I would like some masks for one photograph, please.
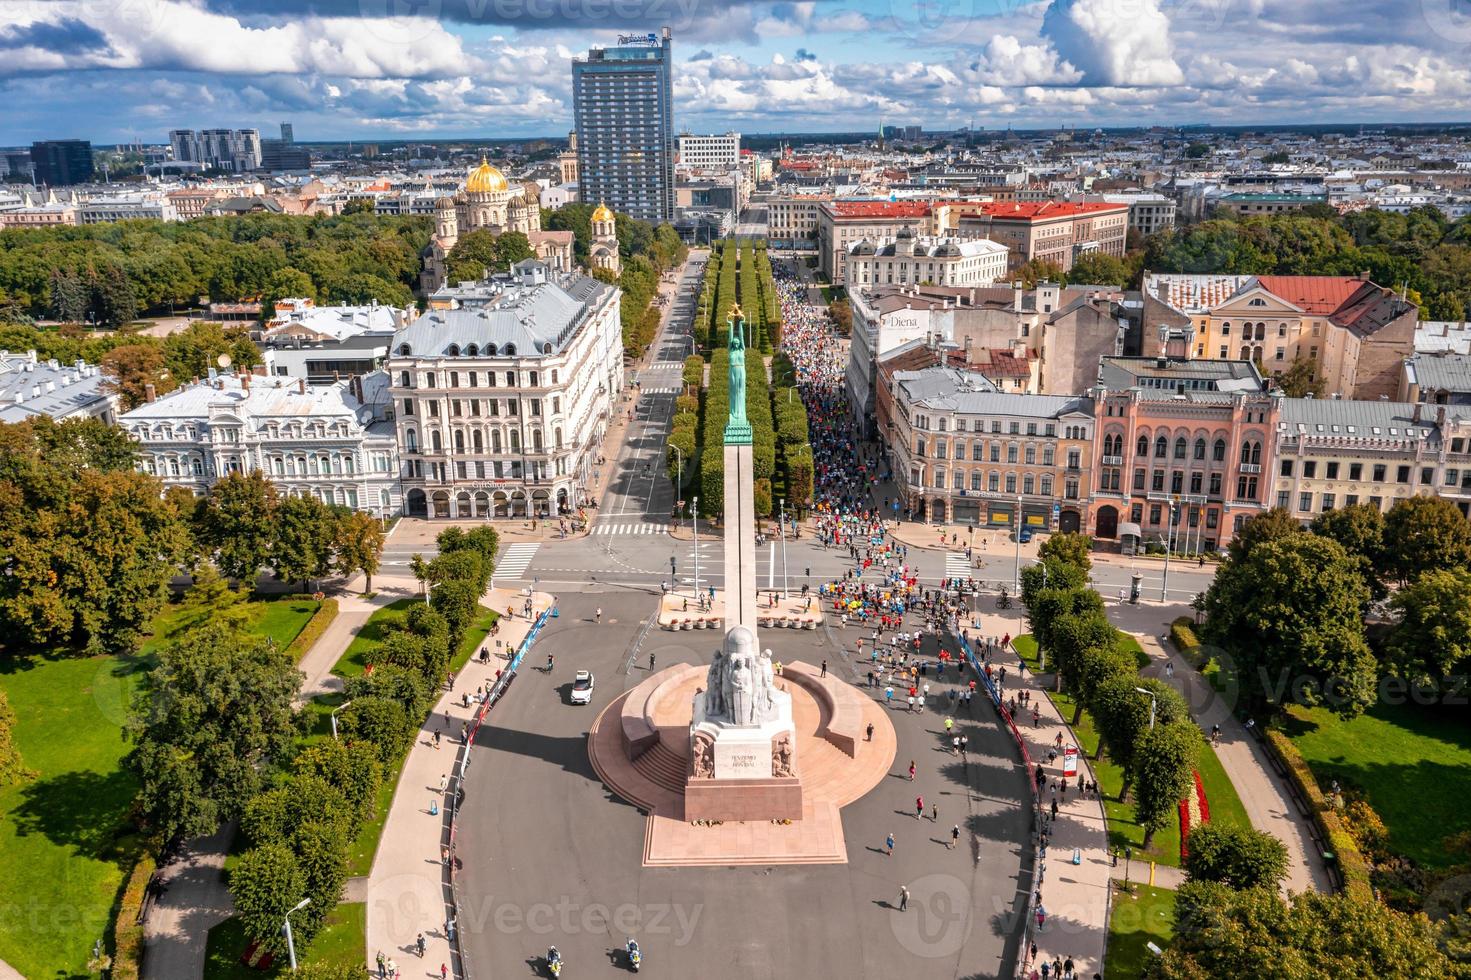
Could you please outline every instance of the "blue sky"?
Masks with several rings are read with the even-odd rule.
[[[824,0],[774,3],[761,0],[0,0],[0,146],[53,137],[162,142],[171,127],[260,127],[292,120],[298,139],[489,137],[564,133],[571,126],[569,58],[624,31],[670,25],[676,34],[676,126],[696,131],[871,130],[880,119],[946,129],[971,122],[988,128],[1114,125],[1203,121],[1230,124],[1342,121],[1423,121],[1471,119],[1471,4],[1463,0],[986,0]]]

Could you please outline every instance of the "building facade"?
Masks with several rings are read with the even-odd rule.
[[[833,199],[831,194],[771,196],[767,202],[768,224],[768,240],[773,248],[802,249],[816,248],[818,241],[818,212],[820,205]]]
[[[33,142],[30,153],[35,184],[53,187],[87,183],[94,178],[92,147],[88,140],[51,140]]]
[[[674,213],[674,151],[671,32],[665,27],[659,35],[622,36],[617,47],[591,49],[585,58],[573,59],[572,78],[579,192],[582,203],[604,202],[614,210],[654,224],[672,221]]]
[[[489,280],[441,291],[452,296],[453,308],[432,309],[395,335],[387,362],[400,448],[406,512],[411,516],[442,518],[548,516],[571,513],[585,501],[602,436],[623,380],[619,290],[590,277],[574,273],[555,274],[543,264],[528,260]]]
[[[138,470],[157,476],[166,487],[179,486],[201,496],[228,474],[263,473],[285,494],[315,497],[325,502],[388,517],[400,513],[402,502],[394,428],[388,419],[387,378],[382,372],[333,384],[309,385],[302,379],[216,374],[212,369],[210,378],[149,400],[117,421],[140,446]]]
[[[43,415],[58,420],[73,418],[97,417],[110,424],[116,422],[117,400],[107,389],[99,368],[79,360],[66,366],[55,360],[40,360],[35,350],[20,354],[0,350],[0,422],[17,423],[31,417]]]
[[[422,256],[424,265],[421,275],[421,290],[427,293],[445,284],[447,257],[461,236],[473,231],[484,230],[496,235],[513,231],[525,234],[535,249],[541,232],[539,186],[533,182],[512,185],[497,168],[482,159],[481,164],[468,172],[463,190],[453,195],[440,195],[434,201],[435,231]]]
[[[850,250],[857,242],[896,238],[901,231],[908,231],[919,236],[929,237],[935,234],[933,208],[929,202],[853,201],[829,201],[818,204],[816,211],[816,239],[820,273],[836,284],[843,282]]]
[[[1210,552],[1224,546],[1245,521],[1269,508],[1271,463],[1275,449],[1280,396],[1269,394],[1259,373],[1250,362],[1105,357],[1094,396],[1096,415],[1092,523],[1085,528],[1100,541],[1118,541],[1125,550],[1169,539],[1177,551]]]
[[[993,528],[1077,531],[1087,525],[1089,479],[1094,425],[1093,404],[1089,397],[999,393],[978,373],[936,366],[922,371],[898,371],[884,377],[878,399],[880,421],[893,472],[901,488],[901,509],[919,519]]]
[[[725,169],[738,166],[740,161],[740,134],[734,131],[719,135],[707,135],[681,134],[678,138],[678,163],[682,166],[699,169]]]
[[[1052,263],[1065,271],[1070,270],[1076,258],[1090,251],[1120,257],[1125,253],[1130,205],[1101,202],[1049,201],[1036,202],[960,202],[943,206],[942,230],[951,231],[963,238],[988,238],[1010,248],[1013,268],[1035,259]]]
[[[982,239],[962,241],[957,239],[916,237],[910,229],[904,228],[892,239],[860,240],[849,247],[844,278],[850,289],[882,285],[919,285],[958,286],[989,285],[1006,277],[1008,266],[1008,251],[1005,246]]]

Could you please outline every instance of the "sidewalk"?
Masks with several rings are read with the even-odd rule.
[[[1066,794],[1057,797],[1059,810],[1037,878],[1045,922],[1039,932],[1035,918],[1028,922],[1022,948],[1035,941],[1040,962],[1072,957],[1078,976],[1087,977],[1101,970],[1106,941],[1109,882],[1114,871],[1108,849],[1106,822],[1101,800],[1079,795],[1073,778]],[[1035,726],[1030,712],[1019,711],[1015,722],[1033,760],[1033,779],[1039,763],[1048,775],[1048,788],[1042,795],[1043,806],[1048,809],[1055,792],[1052,784],[1062,773],[1062,754],[1051,767],[1046,764],[1047,751],[1054,749],[1057,734],[1061,731],[1065,745],[1073,736],[1050,699],[1031,672],[1022,673],[1018,657],[1009,649],[992,656],[993,667],[1006,667],[1006,683],[999,688],[1003,699],[1022,690],[1029,690],[1040,715]],[[1007,612],[980,612],[980,636],[1016,635],[1025,630],[1024,613],[1019,607]],[[1078,775],[1094,779],[1089,760],[1080,753]],[[1025,976],[1031,967],[1024,963],[1018,975]],[[1081,863],[1071,864],[1075,851]]]
[[[453,689],[444,693],[418,734],[403,767],[368,880],[365,960],[372,966],[379,952],[408,968],[413,975],[438,974],[439,964],[457,967],[447,935],[447,917],[452,914],[452,897],[441,848],[448,843],[449,811],[446,794],[440,792],[441,779],[452,775],[460,743],[459,731],[479,707],[478,702],[464,708],[459,697],[483,684],[488,688],[506,661],[495,656],[485,665],[472,658],[455,678]],[[501,618],[498,638],[507,650],[514,650],[528,633],[537,615],[554,604],[554,596],[536,592],[532,617]],[[526,597],[522,590],[498,588],[487,591],[481,602],[494,609],[520,608]],[[428,945],[420,964],[413,952],[415,939],[422,931]],[[435,730],[443,730],[445,746],[436,750],[432,740]],[[439,805],[438,814],[428,813],[431,799]]]

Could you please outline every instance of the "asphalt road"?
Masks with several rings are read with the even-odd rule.
[[[639,938],[649,977],[769,978],[810,976],[961,977],[1002,975],[1013,965],[1025,894],[1020,889],[1021,843],[1029,829],[1025,781],[1013,745],[988,708],[980,719],[956,719],[971,739],[970,765],[964,766],[941,746],[942,712],[894,716],[900,743],[894,771],[879,787],[843,811],[849,861],[845,866],[642,869],[644,817],[604,789],[586,759],[585,733],[603,705],[644,678],[651,649],[662,667],[678,661],[708,662],[709,650],[670,644],[671,634],[653,629],[636,642],[656,602],[650,594],[608,591],[565,596],[528,662],[542,665],[549,651],[557,658],[554,674],[524,669],[476,743],[461,833],[461,930],[470,978],[538,976],[546,949],[555,943],[566,957],[566,976],[605,975],[625,969],[618,951],[629,934]],[[761,636],[780,660],[829,658],[832,670],[859,678],[826,636],[767,630]],[[572,707],[566,697],[572,674],[580,666],[596,672],[594,704]],[[940,806],[939,821],[914,819],[915,794]],[[945,844],[958,821],[967,845],[952,851]],[[908,911],[895,908],[901,883],[912,891]],[[894,857],[883,855],[883,839],[891,831],[897,840]],[[905,770],[914,758],[920,777],[911,784]],[[604,609],[602,625],[591,622],[597,607]]]

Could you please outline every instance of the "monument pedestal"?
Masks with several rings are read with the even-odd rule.
[[[690,734],[690,772],[685,785],[685,819],[692,821],[731,821],[798,820],[802,817],[803,793],[796,767],[796,737],[790,693],[773,689],[771,717],[759,724],[734,725],[723,719],[707,717],[704,692],[694,697]]]

